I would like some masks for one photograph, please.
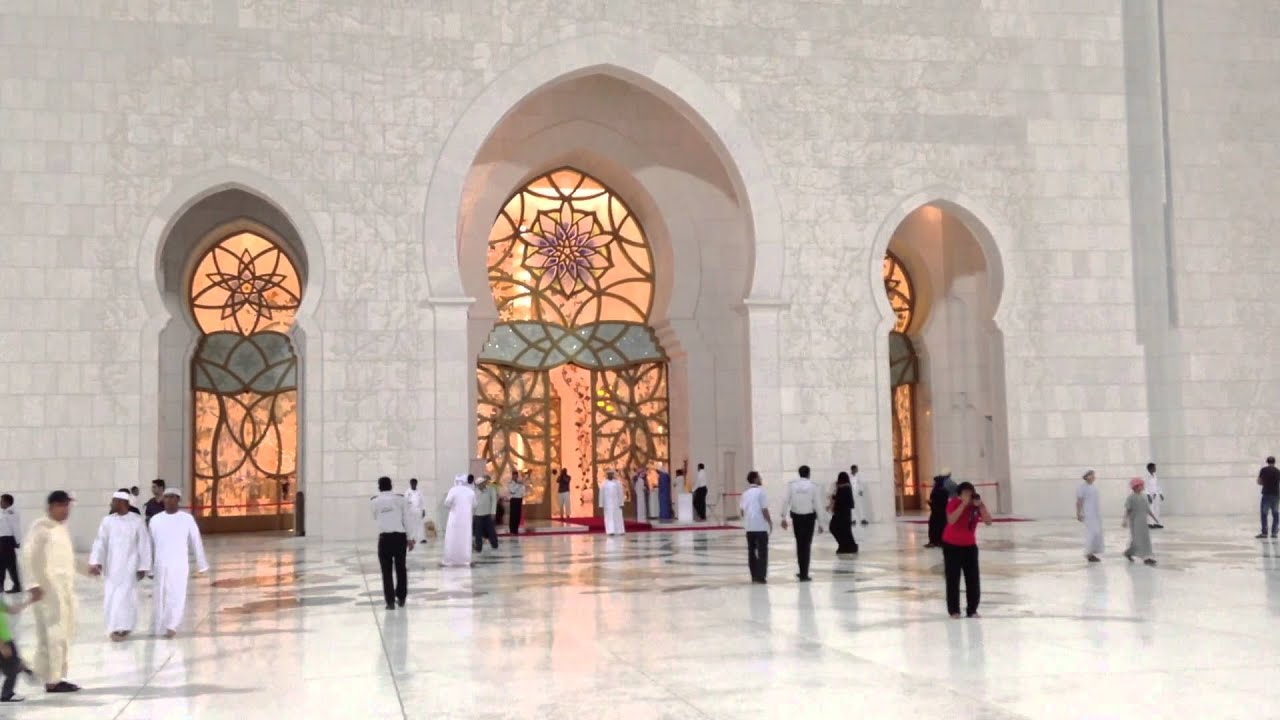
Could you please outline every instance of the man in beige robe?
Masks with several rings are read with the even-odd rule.
[[[73,543],[65,524],[70,514],[71,497],[64,490],[51,492],[47,501],[47,515],[33,523],[24,543],[24,567],[30,579],[29,586],[37,645],[31,666],[36,675],[44,681],[48,693],[76,692],[81,688],[66,680],[70,646],[75,634],[76,606],[74,591],[75,564]]]

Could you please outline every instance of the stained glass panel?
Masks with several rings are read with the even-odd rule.
[[[669,461],[667,357],[648,322],[653,303],[654,259],[641,225],[625,203],[601,183],[578,170],[563,168],[539,175],[506,202],[491,228],[488,249],[488,277],[499,318],[479,355],[478,450],[497,473],[512,467],[527,467],[550,478],[563,466],[571,474],[571,513],[576,516],[595,514],[596,485],[606,471]],[[526,507],[539,504],[526,496]]]
[[[885,288],[890,304],[896,315],[894,331],[901,333],[905,333],[911,328],[915,312],[915,301],[914,288],[905,267],[897,257],[891,253],[887,253],[884,260],[883,275]]]
[[[918,507],[921,490],[919,486],[916,425],[916,386],[919,374],[919,363],[912,340],[907,333],[915,320],[915,300],[914,289],[909,273],[899,258],[887,252],[883,265],[883,279],[887,296],[897,318],[889,339],[892,400],[892,436],[894,460],[895,489],[902,508],[914,509]]]
[[[300,304],[301,282],[293,263],[275,242],[254,232],[236,232],[217,243],[200,258],[190,284],[189,307],[202,335],[192,360],[193,426],[192,468],[194,485],[191,502],[195,516],[203,519],[292,514],[291,494],[297,487],[298,418],[297,357],[287,333]]]

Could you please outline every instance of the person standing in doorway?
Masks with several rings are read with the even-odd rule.
[[[527,488],[526,480],[517,472],[513,472],[511,481],[508,487],[509,505],[509,533],[514,536],[519,534],[523,511],[523,501]]]
[[[1164,499],[1159,484],[1155,463],[1148,463],[1146,467],[1146,475],[1144,484],[1150,509],[1149,513],[1151,518],[1149,529],[1164,529],[1161,520],[1161,504]]]
[[[152,497],[145,503],[144,510],[145,519],[149,523],[154,516],[164,511],[164,504],[163,497],[166,487],[166,482],[162,479],[154,479],[151,486]]]
[[[625,496],[623,485],[618,480],[615,470],[607,470],[606,479],[600,490],[599,504],[602,509],[606,535],[612,536],[625,534],[625,525],[623,511]]]
[[[838,476],[831,501],[831,509],[832,513],[829,530],[838,543],[836,555],[848,555],[858,553],[858,546],[852,529],[853,525],[853,511],[855,504],[852,482],[848,473],[840,472]]]
[[[47,515],[34,523],[27,534],[24,563],[31,580],[29,594],[33,609],[37,646],[31,667],[50,693],[68,693],[80,690],[79,686],[67,681],[71,643],[75,635],[77,605],[74,591],[75,561],[73,544],[66,526],[72,501],[68,493],[57,489],[47,497]]]
[[[1130,483],[1132,492],[1125,501],[1123,526],[1130,530],[1130,543],[1123,555],[1131,564],[1136,557],[1143,558],[1144,564],[1151,566],[1157,565],[1152,548],[1150,529],[1157,526],[1147,523],[1148,518],[1153,518],[1148,498],[1144,493],[1145,483],[1142,478],[1134,477]]]
[[[418,516],[414,514],[403,496],[393,492],[391,478],[383,476],[378,479],[378,494],[371,498],[370,505],[379,534],[378,555],[386,610],[394,610],[397,606],[403,607],[407,598],[407,552],[414,547],[416,535],[410,537],[409,528]],[[391,578],[394,569],[394,584]]]
[[[854,498],[853,515],[853,523],[865,526],[869,524],[866,511],[866,503],[863,486],[860,478],[858,465],[851,465],[849,473],[851,481],[851,487]]]
[[[658,470],[659,519],[666,521],[672,520],[674,516],[673,511],[673,506],[674,498],[671,477],[663,465],[659,465]]]
[[[957,486],[957,497],[950,499],[947,505],[947,524],[943,532],[943,547],[947,609],[952,618],[960,618],[959,593],[960,580],[963,574],[966,593],[966,616],[972,618],[979,617],[978,610],[981,595],[980,584],[979,554],[976,539],[976,533],[979,522],[989,525],[993,522],[989,511],[971,483],[965,481]]]
[[[1275,539],[1280,531],[1280,470],[1276,466],[1276,461],[1274,457],[1267,457],[1265,466],[1259,472],[1257,483],[1261,489],[1260,515],[1261,525],[1261,532],[1256,537],[1260,539],[1268,538],[1268,512],[1271,517],[1271,525],[1269,537]]]
[[[810,478],[810,468],[806,465],[800,467],[798,471],[799,477],[789,482],[784,500],[782,526],[784,530],[788,528],[788,517],[793,526],[797,552],[798,570],[797,579],[801,582],[811,582],[809,571],[812,542],[815,530],[820,533],[819,514],[822,504],[818,487]]]
[[[171,639],[176,635],[184,614],[190,571],[189,553],[194,552],[198,576],[209,572],[209,566],[204,552],[201,535],[194,519],[189,513],[179,510],[181,494],[177,488],[166,488],[164,492],[165,511],[153,517],[149,525],[153,557],[151,576],[154,580],[153,591],[153,629],[156,635]]]
[[[758,472],[752,470],[747,476],[748,489],[740,496],[740,510],[746,532],[748,553],[748,565],[753,583],[762,584],[767,583],[768,551],[768,542],[772,527],[772,522],[768,507],[768,501]]]
[[[481,553],[484,540],[488,539],[492,547],[495,551],[499,546],[494,515],[498,504],[497,493],[490,476],[485,474],[477,480],[475,487],[476,503],[473,513],[473,552]]]
[[[106,628],[112,641],[120,642],[129,636],[136,627],[138,612],[138,584],[152,567],[151,539],[145,522],[140,515],[129,512],[131,493],[118,491],[112,498],[112,514],[102,520],[90,553],[89,570],[91,575],[104,577],[104,617]]]
[[[569,517],[570,489],[571,479],[566,469],[562,468],[557,477],[557,488],[558,510],[560,519],[564,520]]]
[[[707,505],[706,500],[708,491],[705,467],[703,463],[699,463],[695,474],[693,494],[693,505],[696,519],[704,522],[707,518]]]
[[[23,590],[18,570],[17,551],[21,546],[22,531],[20,517],[14,505],[14,497],[7,493],[0,496],[0,588],[2,588],[6,575],[12,580],[12,585],[5,593],[21,593]]]
[[[642,523],[647,522],[648,516],[649,489],[646,468],[642,467],[634,475],[633,482],[633,492],[635,496],[635,501],[636,521]]]
[[[1082,476],[1083,482],[1078,488],[1076,507],[1078,521],[1085,525],[1085,553],[1087,561],[1093,563],[1101,562],[1098,554],[1102,553],[1104,546],[1102,521],[1099,492],[1095,485],[1096,476],[1093,470],[1089,470]]]

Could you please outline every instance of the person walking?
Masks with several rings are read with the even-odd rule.
[[[1135,477],[1130,480],[1131,493],[1125,502],[1122,526],[1128,528],[1130,533],[1130,542],[1124,553],[1125,558],[1132,563],[1136,558],[1142,558],[1146,565],[1153,566],[1157,564],[1152,547],[1150,530],[1157,526],[1147,522],[1149,518],[1155,519],[1148,500],[1148,495],[1144,494],[1145,484],[1143,478]]]
[[[104,576],[104,621],[111,640],[118,642],[128,637],[136,627],[139,603],[138,584],[152,568],[152,547],[147,524],[140,515],[130,512],[130,492],[116,492],[112,498],[112,513],[101,521],[89,558],[89,571],[92,576]]]
[[[960,618],[959,594],[961,575],[964,577],[966,596],[966,616],[972,618],[980,617],[978,611],[981,594],[978,546],[976,540],[976,532],[979,522],[989,525],[993,522],[989,511],[971,483],[966,481],[957,485],[957,496],[949,500],[947,506],[947,524],[943,532],[943,551],[947,609],[952,618]]]
[[[498,503],[496,490],[489,475],[483,475],[477,481],[475,485],[476,502],[473,513],[473,552],[478,553],[482,552],[483,542],[488,539],[493,549],[497,549],[499,545],[494,517]]]
[[[152,481],[151,487],[152,497],[144,504],[144,512],[145,520],[149,523],[152,517],[164,511],[164,502],[163,497],[166,487],[166,481],[158,478]]]
[[[853,511],[855,504],[854,493],[850,475],[842,471],[838,475],[833,494],[830,508],[832,513],[829,530],[837,542],[836,555],[857,554],[859,549],[853,533]]]
[[[0,587],[2,589],[6,575],[12,580],[12,585],[5,593],[21,593],[23,590],[18,570],[17,551],[21,546],[22,531],[20,517],[14,505],[14,497],[7,493],[0,496]]]
[[[66,680],[68,674],[71,645],[75,635],[77,603],[74,590],[75,568],[74,546],[66,526],[70,513],[72,499],[66,491],[56,490],[49,494],[47,500],[47,514],[31,525],[24,551],[24,565],[30,577],[29,597],[32,604],[37,645],[32,664],[33,671],[43,682],[47,693],[67,693],[79,691],[80,687]]]
[[[1161,504],[1164,499],[1159,483],[1156,465],[1150,462],[1146,467],[1146,476],[1144,480],[1144,484],[1149,506],[1149,514],[1151,521],[1149,525],[1149,529],[1164,529],[1161,519]]]
[[[822,507],[817,486],[810,478],[810,468],[806,465],[799,468],[798,477],[788,484],[782,511],[782,529],[788,529],[788,517],[793,527],[797,553],[798,569],[797,579],[801,582],[811,582],[809,572],[812,542],[815,531],[822,532],[819,520],[819,514]]]
[[[508,487],[509,507],[509,533],[514,536],[519,534],[523,515],[523,502],[527,488],[526,478],[513,471],[511,481]]]
[[[707,518],[707,504],[706,502],[708,490],[705,467],[704,463],[699,463],[695,474],[693,494],[693,506],[696,520],[705,521]]]
[[[864,489],[859,474],[859,468],[856,464],[851,466],[849,471],[854,498],[853,519],[854,523],[864,526],[868,525],[866,502],[864,493]]]
[[[199,529],[194,519],[189,513],[179,510],[181,494],[177,488],[166,488],[164,492],[165,511],[153,517],[149,525],[152,551],[151,576],[154,580],[153,589],[153,629],[156,635],[171,639],[176,635],[184,614],[190,573],[190,554],[194,552],[198,576],[206,574],[209,570]]]
[[[8,617],[21,611],[26,607],[27,602],[11,606],[0,603],[0,670],[4,676],[3,684],[0,688],[0,703],[16,703],[25,701],[24,697],[14,693],[19,674],[35,675],[27,666],[20,656],[9,625]]]
[[[378,479],[378,494],[371,498],[370,503],[374,519],[379,533],[377,551],[381,572],[383,592],[387,610],[394,610],[397,606],[403,607],[407,598],[407,578],[406,555],[415,545],[416,535],[411,537],[408,531],[416,517],[403,496],[393,492],[391,478],[383,476]],[[394,584],[392,577],[394,569]]]
[[[767,495],[761,485],[761,478],[758,472],[752,470],[747,476],[748,489],[740,496],[740,510],[746,534],[748,553],[748,565],[753,583],[762,584],[767,583],[768,551],[768,541],[772,528],[772,522],[768,507]]]
[[[455,475],[454,485],[447,494],[443,502],[446,513],[443,550],[441,567],[471,567],[474,509],[476,498],[474,490],[467,480],[467,475]]]
[[[418,488],[419,483],[417,478],[411,478],[409,482],[410,488],[404,495],[405,501],[409,508],[411,516],[417,516],[409,529],[409,539],[419,542],[425,541],[425,519],[426,515],[424,498]]]
[[[1265,466],[1259,471],[1257,482],[1261,489],[1260,513],[1261,531],[1256,537],[1260,539],[1268,538],[1268,512],[1272,516],[1269,537],[1275,539],[1280,531],[1280,468],[1276,468],[1276,461],[1274,457],[1267,457]]]
[[[1096,476],[1093,470],[1089,470],[1082,476],[1083,482],[1077,489],[1076,513],[1078,521],[1085,524],[1085,555],[1088,562],[1095,563],[1101,562],[1098,554],[1102,553],[1104,548],[1101,509],[1099,493],[1095,485]]]

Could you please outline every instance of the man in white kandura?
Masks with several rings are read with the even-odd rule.
[[[472,526],[476,495],[467,482],[467,475],[455,475],[454,485],[444,498],[443,504],[447,512],[444,531],[444,544],[441,565],[445,567],[471,567],[473,533]]]
[[[30,599],[33,604],[34,630],[37,646],[31,665],[34,672],[45,684],[48,693],[68,693],[80,690],[79,686],[67,681],[70,646],[75,634],[77,605],[74,591],[75,563],[73,543],[66,526],[72,500],[66,491],[57,490],[49,494],[47,501],[48,514],[31,525],[24,544],[24,569],[28,575]]]
[[[198,528],[191,515],[178,509],[181,493],[175,487],[164,490],[164,511],[154,516],[149,526],[154,552],[152,576],[154,581],[153,631],[172,639],[176,634],[184,613],[189,573],[189,545],[195,552],[198,576],[209,570]]]
[[[418,481],[415,477],[409,480],[410,488],[404,495],[405,502],[416,520],[412,528],[408,528],[409,539],[419,543],[425,540],[425,508],[422,495],[418,488]]]
[[[1089,470],[1082,476],[1083,482],[1078,488],[1076,508],[1078,521],[1085,524],[1085,553],[1087,561],[1095,563],[1102,561],[1097,556],[1103,552],[1104,545],[1103,532],[1103,525],[1099,492],[1095,484],[1096,480],[1096,475],[1093,470]]]
[[[116,492],[111,501],[112,513],[102,520],[90,554],[90,575],[105,575],[104,592],[104,613],[106,628],[112,640],[118,642],[123,640],[135,629],[138,613],[138,583],[151,567],[151,543],[146,523],[139,514],[130,512],[131,496],[125,492]]]
[[[606,474],[606,480],[601,487],[600,496],[600,506],[603,510],[606,535],[625,535],[625,526],[623,514],[623,508],[625,497],[623,487],[616,477],[615,471],[609,470]]]

